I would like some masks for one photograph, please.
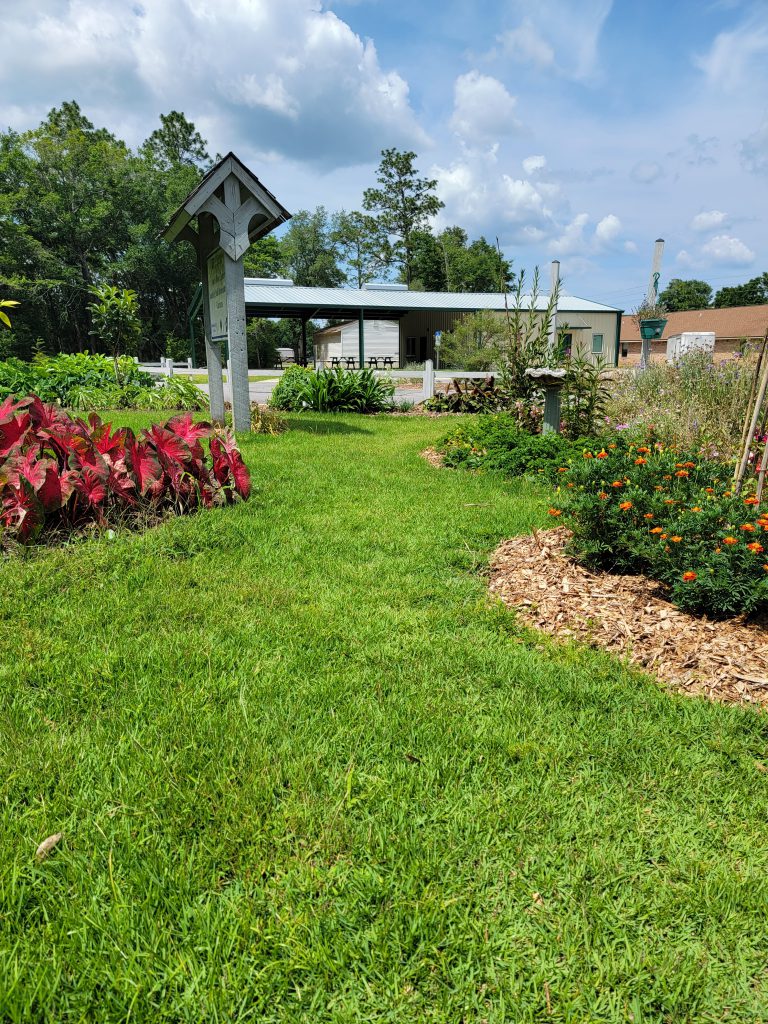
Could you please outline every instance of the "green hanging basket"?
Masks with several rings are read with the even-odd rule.
[[[657,340],[661,338],[665,327],[667,323],[667,319],[644,319],[640,321],[640,330],[642,339],[647,340]]]

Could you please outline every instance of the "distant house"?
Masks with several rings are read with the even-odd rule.
[[[662,360],[666,357],[667,341],[670,337],[687,332],[715,332],[715,359],[723,359],[741,350],[746,342],[756,342],[762,340],[768,327],[768,304],[725,308],[711,308],[669,313],[662,339],[652,342],[652,358]],[[622,321],[619,366],[637,365],[640,357],[640,340],[639,329],[632,317],[624,315]]]

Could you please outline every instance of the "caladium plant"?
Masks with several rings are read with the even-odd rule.
[[[87,421],[72,417],[32,396],[18,401],[7,400],[0,403],[0,533],[22,543],[33,541],[42,531],[59,530],[72,531],[94,522],[104,525],[113,519],[125,522],[128,513],[171,511],[181,513],[247,498],[250,493],[250,478],[233,438],[227,433],[213,435],[210,423],[193,422],[191,414],[177,416],[162,425],[156,424],[136,435],[130,428],[113,429],[92,413]],[[210,466],[201,440],[210,437]]]

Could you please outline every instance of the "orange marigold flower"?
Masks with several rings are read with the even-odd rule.
[[[665,540],[666,540],[668,536],[669,535],[663,532],[660,535],[660,539]]]
[[[732,496],[732,492],[730,490],[728,490],[722,493],[724,497],[728,497]]]
[[[608,456],[607,452],[604,449],[597,453],[596,458],[601,459],[607,458]]]
[[[690,475],[688,471],[683,469],[676,471],[675,476],[678,478],[686,478]]]
[[[658,527],[651,528],[650,531],[651,534],[660,534],[663,532],[663,528],[656,526]]]
[[[744,504],[750,506],[758,504],[758,500],[756,496],[750,496],[744,499]]]
[[[602,500],[606,500],[609,496],[607,492],[602,491],[598,493],[598,497]]]
[[[693,512],[700,512],[702,511],[701,507],[697,506],[695,506],[691,508],[692,513]]]
[[[671,541],[676,543],[681,542],[683,538],[680,536],[676,535],[671,537],[670,538]]]
[[[555,508],[549,508],[548,514],[554,517],[558,517],[562,514],[562,510]]]
[[[645,513],[643,518],[650,519],[654,518],[654,514],[652,513]]]
[[[574,488],[574,486],[575,486],[573,482],[570,482],[567,484],[567,488]]]
[[[697,578],[697,573],[693,571],[687,571],[682,574],[682,580],[686,582],[691,582]]]
[[[558,470],[558,472],[563,473],[568,471],[569,467],[559,467]]]
[[[713,494],[714,492],[714,488],[710,487],[708,487],[704,489],[707,494]]]
[[[754,532],[756,527],[750,523],[746,523],[739,528],[744,532]]]
[[[763,567],[763,568],[767,573],[768,571],[768,564],[764,564]]]
[[[623,482],[621,481],[614,481],[611,486],[617,488],[619,488],[623,486]]]
[[[664,502],[666,504],[673,504],[677,503],[675,499],[665,499]]]
[[[651,451],[648,447],[644,446],[641,446],[637,448],[637,452],[640,454],[647,454]]]
[[[663,477],[664,480],[671,480],[672,478],[670,474],[665,474]]]
[[[648,462],[647,461],[646,459],[642,457],[638,457],[638,458],[634,460],[634,464],[637,465],[644,465]]]
[[[683,467],[685,468],[692,469],[696,468],[696,464],[693,462],[688,461],[688,462],[683,463]]]
[[[626,511],[632,508],[632,502],[628,501],[620,503],[619,507],[621,511]]]
[[[715,553],[719,553],[718,554],[722,552],[722,548],[718,546],[714,549]]]
[[[659,485],[655,485],[655,490],[659,492],[663,492],[664,490],[663,486]]]
[[[583,458],[588,459],[594,458],[591,452],[587,451],[586,451],[583,454]]]
[[[758,542],[752,542],[747,544],[747,548],[751,551],[755,553],[763,553],[764,549],[763,545]]]
[[[606,446],[610,449],[616,449],[617,445],[614,443],[613,443]]]
[[[738,538],[731,536],[727,536],[723,539],[723,543],[727,545],[733,545],[739,543]]]

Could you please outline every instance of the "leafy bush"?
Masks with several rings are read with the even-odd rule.
[[[35,394],[44,402],[56,402],[75,411],[130,408],[143,409],[206,409],[208,404],[207,397],[188,379],[176,376],[157,380],[150,374],[140,370],[131,358],[118,358],[119,384],[115,376],[114,361],[105,356],[80,353],[36,358],[31,362],[12,359],[0,363],[0,399],[12,396],[18,397]]]
[[[354,371],[338,368],[315,371],[293,366],[287,369],[273,392],[270,404],[276,408],[290,411],[343,412],[372,413],[384,411],[390,408],[395,385],[378,377],[369,369]]]
[[[438,444],[437,449],[443,456],[446,466],[500,471],[512,477],[533,474],[553,481],[559,479],[571,460],[580,458],[586,442],[569,440],[561,435],[553,433],[533,435],[520,428],[515,416],[510,413],[478,417],[474,422],[464,423],[452,431]]]
[[[721,617],[768,610],[768,514],[756,511],[756,499],[747,491],[736,497],[730,489],[730,471],[724,463],[700,458],[700,454],[667,447],[652,436],[639,444],[620,434],[604,448],[585,450],[564,478],[562,509],[551,509],[554,516],[564,512],[573,531],[572,551],[587,564],[615,571],[645,574],[665,584],[674,603],[689,612]]]
[[[180,513],[248,497],[250,490],[249,474],[230,435],[215,436],[209,423],[193,423],[189,413],[172,418],[164,425],[152,425],[138,437],[127,427],[115,431],[92,413],[87,422],[71,418],[58,407],[43,403],[36,395],[16,402],[9,398],[0,404],[0,529],[5,537],[24,543],[35,540],[43,530],[71,532],[91,523],[104,525],[172,511]],[[210,436],[211,468],[207,465],[201,439]]]
[[[288,430],[288,423],[284,416],[277,410],[262,405],[254,404],[251,408],[251,430],[256,433],[265,435],[276,436]]]
[[[304,392],[307,379],[315,371],[297,364],[291,364],[285,369],[272,392],[269,405],[274,408],[289,411],[300,409],[301,396]]]
[[[492,375],[482,380],[466,380],[462,383],[461,379],[455,378],[448,386],[445,392],[438,392],[430,399],[424,402],[424,407],[427,411],[461,413],[488,413],[495,412],[508,408],[510,401],[508,393],[497,385]]]

